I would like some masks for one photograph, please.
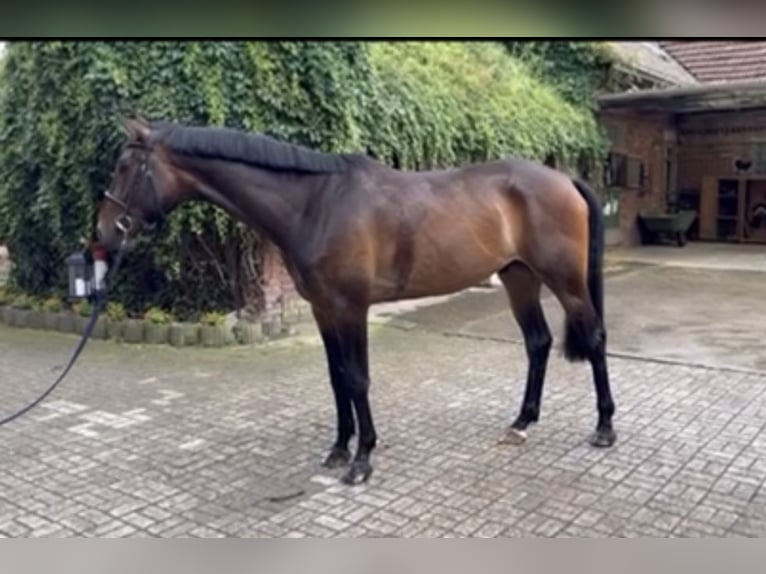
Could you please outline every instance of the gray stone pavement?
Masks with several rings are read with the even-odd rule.
[[[301,336],[259,348],[199,350],[125,346],[93,341],[68,379],[43,405],[0,431],[0,533],[6,536],[239,536],[766,536],[766,373],[615,357],[609,359],[617,410],[618,445],[609,450],[594,450],[585,443],[595,421],[595,399],[588,367],[567,364],[556,353],[549,368],[541,420],[522,447],[496,444],[519,406],[526,369],[523,347],[491,335],[491,321],[513,321],[497,301],[498,292],[472,293],[473,305],[461,295],[435,307],[410,311],[392,325],[374,325],[371,335],[372,401],[380,442],[373,459],[375,471],[368,485],[348,488],[336,482],[341,471],[325,471],[319,464],[334,435],[334,412],[322,349],[313,328],[303,327]],[[0,415],[17,409],[47,386],[77,339],[71,336],[0,328]],[[660,320],[668,312],[659,304],[668,293],[645,292],[654,284],[674,283],[668,269],[629,268],[610,279],[607,293],[615,314],[622,295],[628,308],[641,291],[659,303],[626,314]],[[618,323],[614,338],[618,350],[622,336]],[[720,277],[704,284],[730,284]],[[473,320],[474,333],[462,328]]]
[[[680,249],[672,246],[662,246],[620,247],[609,249],[607,253],[607,259],[613,261],[646,263],[674,267],[686,267],[698,269],[731,270],[766,272],[766,246],[758,244],[745,244],[693,242]]]
[[[766,372],[766,273],[740,269],[719,270],[666,265],[658,266],[630,261],[614,267],[608,275],[606,293],[606,314],[610,351],[624,357],[647,358],[694,365]],[[421,325],[440,332],[513,341],[521,341],[521,332],[509,313],[506,293],[500,288],[460,294],[441,304],[397,313],[394,320]],[[563,312],[557,300],[549,293],[544,294],[543,308],[550,327],[555,336],[560,339],[564,322]]]

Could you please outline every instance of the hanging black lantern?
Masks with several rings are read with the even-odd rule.
[[[83,299],[89,297],[91,290],[92,279],[93,275],[92,258],[87,250],[74,252],[66,260],[68,272],[69,288],[69,295],[70,299]]]

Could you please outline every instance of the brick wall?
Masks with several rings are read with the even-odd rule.
[[[700,238],[709,240],[734,239],[746,239],[763,241],[766,236],[763,231],[751,225],[753,210],[761,200],[766,172],[766,109],[753,109],[689,114],[678,118],[679,158],[679,189],[691,200],[696,194],[700,209]],[[732,227],[732,222],[718,222],[717,180],[724,178],[744,179],[742,185],[745,190],[736,227]],[[748,170],[737,169],[737,161],[751,162]]]
[[[647,114],[634,111],[614,111],[602,112],[599,119],[608,132],[611,143],[611,151],[639,158],[644,162],[646,173],[646,185],[643,190],[633,189],[619,189],[619,227],[622,245],[637,245],[640,241],[637,223],[637,216],[642,209],[664,209],[666,204],[666,155],[675,153],[675,131],[671,118],[663,114]]]
[[[277,248],[269,244],[264,249],[262,264],[262,285],[264,300],[264,308],[261,319],[264,324],[270,325],[269,329],[279,331],[286,324],[300,320],[309,314],[308,305],[300,296],[295,289],[295,285],[285,267],[281,254]]]
[[[680,189],[685,189],[699,191],[703,176],[730,177],[737,173],[734,163],[736,159],[748,158],[754,161],[757,152],[755,145],[766,142],[766,109],[745,111],[709,113],[681,116],[678,121],[679,158],[678,184]],[[758,167],[753,165],[752,172]]]

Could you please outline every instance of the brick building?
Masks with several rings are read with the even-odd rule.
[[[600,120],[607,130],[612,146],[609,162],[612,188],[619,197],[618,238],[625,245],[639,242],[637,216],[643,210],[663,210],[677,206],[695,209],[699,216],[691,231],[691,238],[717,241],[766,242],[766,42],[673,41],[654,43],[653,48],[664,63],[671,61],[683,69],[683,73],[670,73],[667,65],[663,72],[672,85],[599,96]]]

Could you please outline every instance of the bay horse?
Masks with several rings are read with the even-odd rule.
[[[544,380],[552,339],[540,302],[543,283],[555,294],[566,313],[564,351],[568,361],[590,361],[596,391],[598,420],[589,444],[609,448],[617,438],[611,421],[615,409],[607,372],[603,293],[603,216],[597,195],[585,183],[540,164],[522,159],[499,160],[431,172],[396,170],[362,154],[329,154],[238,130],[129,119],[123,121],[128,138],[118,157],[112,183],[98,209],[97,236],[101,245],[114,250],[186,201],[209,201],[262,234],[278,247],[299,294],[309,302],[324,345],[337,416],[337,437],[323,463],[328,468],[348,466],[341,480],[348,485],[366,481],[372,473],[370,456],[377,442],[369,400],[367,311],[375,303],[453,293],[474,286],[494,273],[499,275],[524,338],[529,363],[521,410],[507,431],[506,440],[518,444],[525,440],[527,427],[538,421]],[[358,446],[352,461],[348,445],[358,426]]]

